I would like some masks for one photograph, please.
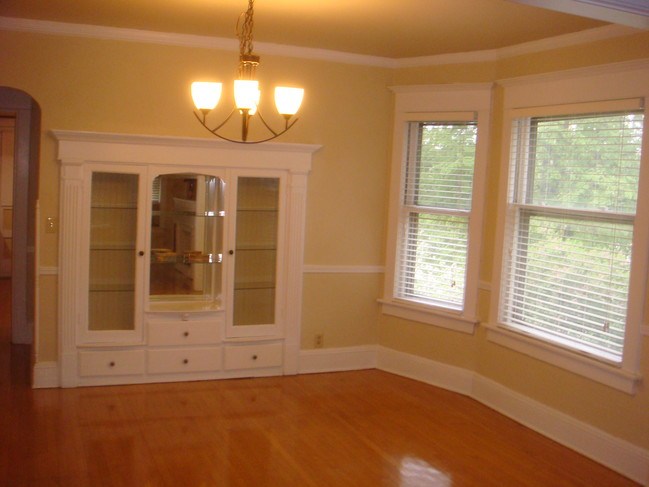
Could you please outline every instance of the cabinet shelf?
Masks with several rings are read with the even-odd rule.
[[[92,210],[137,210],[137,206],[130,204],[125,205],[113,204],[107,205],[97,204],[93,204],[91,207]]]
[[[207,254],[185,255],[183,254],[179,255],[171,252],[151,252],[151,265],[161,264],[165,265],[174,264],[218,264],[222,263],[222,254]]]
[[[135,251],[135,247],[130,244],[105,244],[91,244],[90,250],[91,252],[98,251]]]
[[[153,217],[161,216],[174,217],[186,217],[209,218],[221,218],[225,216],[225,211],[209,212],[197,213],[193,212],[171,211],[153,211],[152,214]]]
[[[191,265],[189,264],[206,265],[212,265],[221,264],[221,261],[210,261],[206,262],[192,261],[183,261],[181,258],[176,261],[172,261],[158,262],[152,261],[150,265],[159,265],[164,266],[180,264]]]
[[[276,287],[276,283],[271,281],[259,281],[255,282],[235,282],[234,287],[235,290],[245,290],[266,289],[273,289]]]
[[[129,293],[133,293],[135,289],[131,286],[123,286],[125,287],[106,285],[92,285],[92,283],[89,287],[89,293],[116,293],[120,292]]]
[[[275,212],[275,213],[279,212],[279,209],[275,207],[244,207],[242,208],[240,207],[236,209],[237,213],[258,212],[268,212],[272,213]]]
[[[265,243],[253,244],[245,244],[239,243],[236,248],[236,251],[276,251],[277,249],[275,243],[263,244]]]

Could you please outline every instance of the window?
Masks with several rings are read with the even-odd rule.
[[[477,311],[488,144],[489,137],[492,83],[455,85],[422,85],[391,87],[395,95],[395,112],[385,284],[381,310],[384,314],[465,333],[473,333],[477,324]]]
[[[545,341],[618,365],[623,361],[630,283],[640,168],[644,113],[636,109],[603,113],[581,113],[564,115],[520,117],[513,118],[508,196],[508,207],[499,311],[499,322],[507,327]]]
[[[424,122],[408,122],[407,127],[407,146],[401,210],[395,289],[395,297],[461,311],[464,304],[468,250],[468,230],[471,207],[477,131],[477,124],[473,122],[458,122],[428,121]]]

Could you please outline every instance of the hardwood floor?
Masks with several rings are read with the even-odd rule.
[[[10,344],[4,331],[0,348],[0,485],[10,487],[216,487],[316,487],[376,486],[383,487],[533,486],[631,486],[635,483],[535,433],[471,399],[377,370],[270,378],[92,388],[31,390],[26,372],[29,354]]]

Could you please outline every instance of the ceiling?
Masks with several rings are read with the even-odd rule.
[[[545,3],[535,0],[255,0],[254,41],[312,48],[397,59],[497,49],[604,26],[607,20],[619,22],[618,17],[606,13],[619,13],[618,9],[604,9],[603,14],[595,15],[579,0],[561,0],[560,4],[577,6],[573,9],[551,10],[534,5]],[[234,38],[237,18],[247,7],[247,0],[0,0],[0,16],[105,26],[226,38]]]

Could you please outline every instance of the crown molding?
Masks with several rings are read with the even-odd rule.
[[[514,2],[575,15],[636,27],[644,29],[649,29],[649,4],[644,0],[508,0]]]
[[[618,37],[630,35],[641,32],[645,32],[644,30],[621,25],[612,24],[601,27],[524,43],[497,49],[429,56],[396,59],[396,68],[405,68],[468,63],[493,62],[504,59],[518,56],[567,47]]]
[[[7,17],[0,17],[0,30],[18,31],[42,34],[144,43],[239,52],[239,43],[237,39],[174,33],[170,33],[133,29],[38,20]],[[394,59],[328,50],[259,42],[255,42],[255,49],[258,54],[273,55],[320,60],[348,64],[363,65],[388,68],[396,68],[398,62]]]
[[[552,72],[542,73],[510,78],[497,79],[496,83],[505,87],[509,87],[528,84],[538,82],[548,82],[573,78],[592,76],[597,76],[607,74],[643,70],[649,69],[649,58],[635,60],[576,68]]]
[[[602,27],[520,44],[498,49],[405,58],[391,58],[358,54],[329,50],[260,42],[255,43],[257,53],[262,54],[326,61],[347,64],[395,69],[467,63],[492,62],[507,58],[633,34],[645,30],[621,25],[612,24]],[[43,34],[166,45],[230,51],[238,52],[239,44],[236,39],[186,34],[171,33],[93,25],[68,23],[7,17],[0,16],[0,30],[16,31]]]

